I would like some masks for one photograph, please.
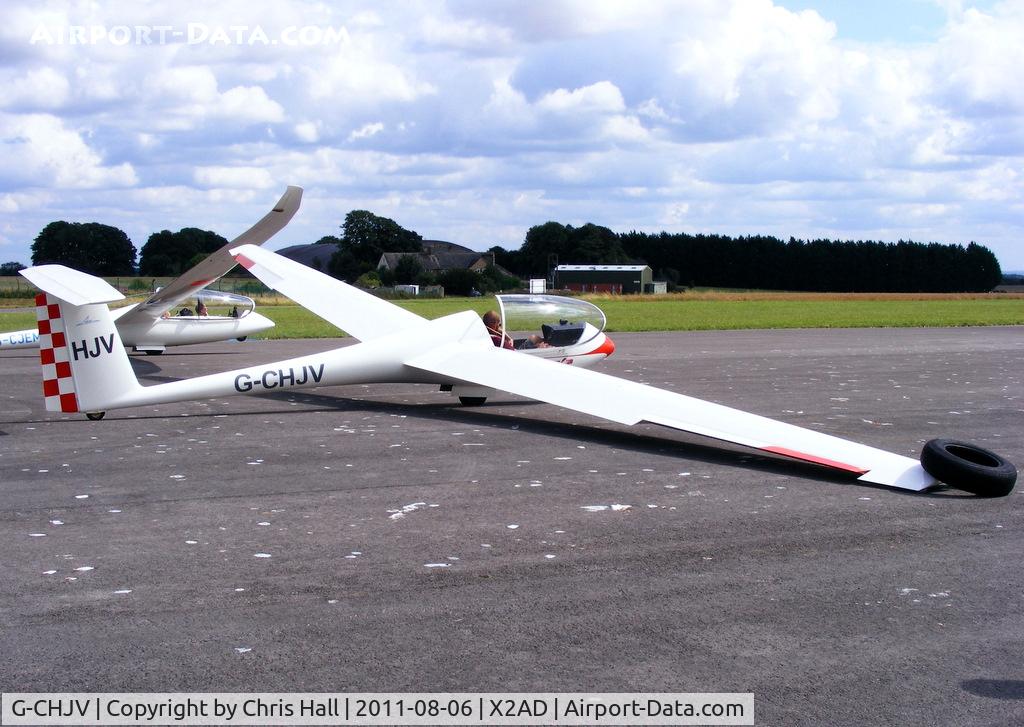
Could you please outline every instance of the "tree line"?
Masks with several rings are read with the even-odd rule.
[[[548,276],[557,263],[584,264],[646,263],[654,270],[655,278],[668,281],[671,287],[716,287],[808,291],[864,292],[974,292],[992,290],[1003,278],[998,261],[989,249],[972,241],[968,245],[902,242],[779,239],[771,236],[732,237],[712,234],[616,232],[591,223],[576,227],[552,221],[529,228],[521,248],[511,251],[498,246],[489,249],[496,264],[522,278]],[[228,242],[215,232],[192,228],[152,233],[139,253],[125,232],[109,225],[58,221],[46,225],[32,245],[32,264],[60,263],[97,275],[176,276]],[[339,236],[324,236],[317,243],[334,243],[321,268],[332,276],[369,287],[399,283],[440,284],[455,293],[513,288],[517,283],[492,265],[482,272],[457,270],[437,274],[424,270],[416,254],[422,251],[422,236],[392,220],[362,209],[347,213]],[[408,252],[394,270],[376,270],[383,252]],[[6,262],[1,271],[13,275],[22,266]]]
[[[672,286],[737,288],[806,291],[863,292],[980,292],[990,290],[1001,283],[1002,273],[996,256],[987,248],[974,242],[965,245],[911,242],[849,241],[818,239],[807,241],[791,238],[787,242],[772,236],[733,237],[714,234],[615,232],[590,223],[579,227],[550,222],[530,228],[521,249],[512,251],[492,247],[497,263],[518,274],[531,277],[545,277],[555,263],[590,264],[645,263],[653,269],[656,279],[668,281]]]
[[[150,235],[136,264],[137,251],[135,246],[123,231],[115,227],[95,222],[81,223],[54,221],[45,226],[31,246],[33,265],[59,263],[97,276],[176,276],[226,244],[227,240],[214,232],[192,228],[184,228],[176,232],[165,230]]]

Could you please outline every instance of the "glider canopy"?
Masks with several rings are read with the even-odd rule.
[[[586,300],[551,295],[531,294],[505,294],[497,296],[504,330],[514,337],[518,334],[537,334],[546,342],[553,346],[581,345],[597,337],[603,330],[606,324],[606,318],[602,310]]]

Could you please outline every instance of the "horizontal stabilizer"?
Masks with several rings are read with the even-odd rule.
[[[30,267],[19,272],[23,276],[39,289],[75,306],[105,303],[122,300],[126,297],[102,279],[58,264]]]

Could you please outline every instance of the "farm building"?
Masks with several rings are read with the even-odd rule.
[[[419,253],[386,252],[381,255],[377,265],[378,269],[394,269],[403,255],[411,255],[419,261],[424,270],[431,272],[440,272],[451,269],[465,268],[476,271],[483,271],[492,261],[492,254],[474,251],[467,247],[450,242],[434,240],[422,240],[423,251]],[[318,243],[314,244],[291,246],[278,251],[280,254],[321,271],[326,271],[330,260],[340,246],[333,243]],[[503,274],[512,275],[500,266],[496,266]]]
[[[566,264],[555,267],[555,287],[584,293],[591,292],[625,294],[648,292],[653,286],[653,271],[648,265],[570,265]]]
[[[431,240],[423,240],[423,252],[418,253],[400,252],[386,252],[382,254],[377,266],[378,270],[394,270],[403,256],[411,255],[416,258],[425,271],[437,273],[453,269],[467,269],[482,273],[489,265],[494,265],[503,275],[513,275],[504,268],[494,263],[492,254],[474,251],[466,247],[454,243]]]

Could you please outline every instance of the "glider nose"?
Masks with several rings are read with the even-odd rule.
[[[595,354],[602,354],[606,357],[610,356],[615,350],[615,345],[611,338],[605,335],[602,344],[590,353]]]

